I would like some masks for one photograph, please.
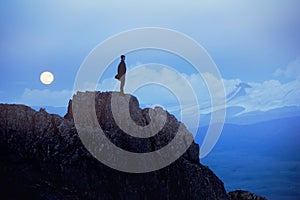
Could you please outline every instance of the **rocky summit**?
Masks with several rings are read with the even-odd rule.
[[[49,114],[43,109],[36,111],[25,105],[0,104],[0,199],[7,199],[131,199],[223,199],[259,199],[259,197],[250,193],[238,191],[227,194],[221,180],[207,167],[202,165],[199,160],[199,145],[193,142],[183,154],[174,162],[167,166],[157,170],[143,173],[137,173],[123,172],[110,167],[97,160],[83,144],[75,125],[85,120],[90,121],[88,116],[81,118],[78,122],[74,119],[75,109],[80,111],[95,110],[97,122],[105,134],[106,138],[116,146],[130,152],[141,153],[153,152],[165,146],[175,137],[179,127],[183,127],[185,135],[182,139],[192,137],[181,123],[172,115],[167,112],[164,125],[158,133],[150,137],[140,138],[124,133],[113,116],[111,100],[115,92],[78,92],[69,103],[67,114],[63,117],[53,114]],[[138,126],[143,127],[152,124],[151,130],[162,121],[161,108],[152,108],[141,109],[137,98],[128,94],[124,96],[116,96],[117,113],[126,114],[122,106],[129,103],[129,116]],[[79,108],[74,105],[74,101],[80,101]],[[179,141],[181,146],[186,141]],[[111,153],[112,159],[117,158]],[[92,97],[95,101],[88,101]],[[101,148],[97,149],[101,153]]]

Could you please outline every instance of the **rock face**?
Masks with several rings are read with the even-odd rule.
[[[247,191],[241,190],[235,190],[237,191],[233,191],[228,193],[231,200],[250,200],[248,199],[255,200],[266,200],[266,198],[258,196],[254,194]]]
[[[42,109],[38,112],[24,105],[16,105],[0,104],[0,199],[130,199],[229,199],[222,182],[209,168],[200,164],[199,159],[199,146],[194,142],[180,158],[168,166],[158,170],[146,173],[126,173],[111,168],[101,163],[89,153],[81,142],[74,124],[72,109],[72,101],[70,101],[68,111],[64,118],[57,115],[49,114]],[[113,93],[109,92],[103,93],[95,92],[95,108],[98,122],[107,136],[116,146],[132,152],[150,152],[162,147],[172,140],[180,124],[173,115],[167,114],[166,123],[161,132],[151,138],[137,138],[123,133],[114,120],[112,114],[110,101]],[[129,110],[131,118],[140,126],[146,126],[150,121],[151,109],[140,109],[138,101],[135,97],[127,95],[129,99]],[[78,93],[77,97],[84,98],[92,93]]]

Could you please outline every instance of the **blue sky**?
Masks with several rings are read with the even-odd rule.
[[[247,109],[267,109],[258,104],[274,100],[274,103],[268,104],[268,109],[282,106],[297,105],[300,95],[298,90],[300,73],[300,24],[299,1],[294,0],[278,1],[239,1],[235,0],[227,1],[139,1],[135,0],[121,1],[27,1],[0,1],[0,64],[1,68],[0,89],[0,103],[21,103],[40,106],[46,105],[57,106],[66,105],[70,95],[77,72],[84,59],[95,46],[111,36],[130,29],[145,27],[160,27],[172,29],[183,33],[194,39],[205,48],[220,70],[229,94],[240,81],[250,83],[254,86],[248,95],[253,98],[251,102],[245,98],[235,101],[239,105],[248,106]],[[192,77],[192,72],[182,70],[183,61],[175,58],[171,60],[169,55],[156,56],[157,54],[144,52],[145,56],[141,56],[137,53],[127,57],[127,64],[129,68],[139,64],[147,63],[151,61],[170,65],[186,75]],[[51,71],[56,78],[52,85],[43,85],[38,78],[43,71]],[[113,65],[108,72],[113,78],[115,69]],[[271,96],[265,92],[271,90],[275,93]],[[278,96],[274,87],[283,93]],[[200,84],[195,79],[195,87]],[[293,91],[288,95],[284,92]]]

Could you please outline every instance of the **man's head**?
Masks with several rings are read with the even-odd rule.
[[[125,59],[125,55],[121,55],[121,60],[124,61]]]

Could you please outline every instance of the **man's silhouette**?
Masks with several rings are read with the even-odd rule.
[[[121,55],[121,61],[118,66],[118,74],[114,77],[120,81],[120,93],[123,97],[124,95],[124,91],[125,79],[126,67],[125,60],[125,56],[123,55]]]

